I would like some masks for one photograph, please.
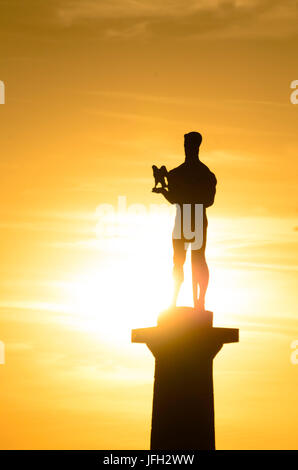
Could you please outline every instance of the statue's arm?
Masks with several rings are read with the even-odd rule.
[[[213,174],[215,173],[210,172],[210,176],[209,180],[208,189],[206,196],[205,207],[209,207],[213,205],[214,203],[214,202],[216,191],[217,180],[215,175]]]
[[[168,172],[167,173],[166,167],[164,167],[166,171],[165,177],[166,175],[168,182],[168,186],[164,186],[160,188],[153,188],[152,191],[156,193],[162,194],[165,198],[170,204],[174,204],[177,203],[177,197],[175,189],[176,185],[172,182],[172,178],[170,181],[170,175],[172,171]]]
[[[154,188],[153,187],[152,192],[160,194],[162,194],[168,202],[172,204],[176,203],[175,199],[172,193],[172,192],[165,188]]]
[[[164,188],[163,187],[161,192],[165,198],[169,203],[174,204],[176,202],[174,197],[172,193],[168,190]]]

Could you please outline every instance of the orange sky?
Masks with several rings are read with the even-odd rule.
[[[6,363],[0,366],[0,394],[1,448],[77,448],[124,449],[148,448],[154,362],[144,345],[130,345],[130,328],[154,324],[159,311],[167,305],[171,292],[171,213],[151,214],[150,205],[164,202],[152,192],[152,163],[172,168],[183,161],[183,134],[194,129],[204,134],[200,157],[217,175],[218,187],[215,206],[209,209],[209,233],[207,254],[211,275],[206,307],[214,311],[215,325],[240,327],[240,344],[225,346],[215,362],[216,437],[218,449],[298,448],[297,405],[298,366],[291,363],[291,343],[298,338],[296,297],[297,285],[297,200],[296,195],[298,106],[290,102],[290,83],[297,78],[297,0],[218,1],[144,0],[57,0],[45,2],[0,2],[0,79],[6,84],[6,104],[0,106],[1,138],[1,196],[0,340],[5,343]],[[147,213],[116,215],[113,221],[100,218],[97,207],[106,202],[116,209],[119,195],[127,197],[127,205],[143,204]],[[187,274],[179,303],[191,304],[190,280]]]

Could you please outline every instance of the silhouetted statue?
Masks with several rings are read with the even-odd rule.
[[[217,181],[215,176],[199,159],[199,149],[202,139],[201,135],[195,131],[184,135],[185,163],[168,172],[164,166],[159,169],[153,165],[155,181],[153,192],[162,194],[171,203],[176,205],[176,218],[173,232],[174,268],[175,288],[172,306],[161,313],[158,317],[156,326],[136,329],[132,330],[132,343],[145,343],[155,358],[155,363],[150,450],[215,450],[215,429],[213,379],[213,360],[225,344],[239,342],[239,330],[234,328],[223,328],[213,327],[213,312],[205,310],[205,296],[209,278],[209,273],[205,257],[207,226],[206,208],[213,205]],[[183,268],[187,250],[190,245],[191,251],[194,307],[177,307],[176,302],[183,279]],[[198,285],[200,289],[200,295],[198,300],[197,295]]]
[[[192,449],[207,450],[215,450],[215,430],[213,380],[213,360],[221,349],[224,344],[239,342],[239,330],[230,328],[212,328],[212,311],[210,324],[206,323],[202,315],[197,315],[192,307],[175,307],[169,311],[167,315],[160,316],[156,327],[136,329],[132,331],[132,342],[137,343],[145,343],[155,358],[155,364],[151,432],[151,450],[188,450]]]
[[[155,182],[160,182],[163,187],[154,187],[152,191],[157,193],[161,193],[170,203],[178,205],[177,210],[175,226],[178,222],[181,223],[186,215],[186,205],[189,205],[191,217],[191,227],[193,228],[195,224],[196,205],[203,204],[203,215],[202,219],[203,229],[203,238],[201,248],[191,250],[193,296],[194,307],[199,310],[205,310],[205,297],[209,279],[209,272],[205,257],[205,253],[208,223],[205,209],[213,204],[216,190],[217,181],[215,175],[199,160],[199,150],[202,140],[201,134],[197,132],[191,132],[184,135],[185,162],[176,168],[168,172],[164,166],[159,170],[154,165],[153,169],[155,178]],[[175,306],[180,288],[184,278],[183,268],[186,257],[187,246],[193,241],[185,237],[183,231],[180,238],[173,237],[173,249],[174,253],[173,258],[174,265],[173,272],[175,283],[173,303]],[[168,188],[160,181],[160,174],[167,177],[168,183]],[[200,289],[199,299],[198,296],[198,285]]]

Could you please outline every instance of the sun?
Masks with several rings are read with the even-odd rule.
[[[139,271],[135,266],[126,266],[121,268],[120,264],[102,272],[99,268],[97,272],[88,273],[76,277],[67,285],[68,297],[76,326],[83,330],[99,336],[103,341],[112,342],[125,342],[130,339],[130,330],[138,327],[155,326],[159,312],[166,308],[170,302],[172,290],[171,279],[166,280],[154,272],[147,271],[145,276],[140,276]],[[155,276],[155,284],[159,285],[159,289],[154,289],[154,296],[150,290],[150,282]],[[117,276],[114,275],[117,269]]]
[[[154,226],[148,215],[145,219],[138,217],[138,224],[142,223],[145,228],[141,234],[134,232],[122,237],[110,237],[104,246],[105,260],[99,260],[96,268],[84,266],[83,272],[75,274],[63,284],[64,298],[67,304],[67,310],[72,312],[72,322],[73,326],[98,337],[101,341],[109,343],[126,344],[130,342],[131,329],[156,325],[158,315],[170,305],[173,291],[171,234],[168,228],[171,222],[163,219],[159,220],[159,233],[158,238],[150,227]],[[226,325],[227,318],[224,312],[232,306],[236,299],[235,294],[231,295],[231,286],[227,286],[227,274],[225,269],[212,266],[211,262],[211,277],[207,295],[206,309],[213,310],[222,327]],[[178,300],[178,305],[193,306],[191,272],[190,251],[188,251],[184,268],[184,280]],[[103,247],[101,239],[99,247]]]

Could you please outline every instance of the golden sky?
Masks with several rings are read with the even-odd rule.
[[[0,396],[1,448],[79,448],[118,449],[148,448],[154,360],[144,345],[130,345],[130,328],[153,325],[160,310],[168,304],[171,292],[171,234],[173,215],[169,210],[156,214],[149,205],[164,202],[152,192],[152,163],[173,168],[183,161],[183,133],[196,130],[204,134],[200,157],[218,177],[216,204],[208,210],[209,226],[207,254],[211,276],[206,306],[213,311],[216,326],[240,327],[240,344],[225,346],[215,361],[216,438],[218,449],[298,448],[297,365],[291,364],[292,342],[298,338],[297,303],[297,194],[298,106],[290,102],[290,83],[297,78],[298,1],[294,0],[196,0],[138,0],[56,0],[48,2],[0,0],[0,78],[6,85],[6,104],[0,106],[1,144],[1,197],[0,340],[5,343],[6,363],[0,366]],[[191,305],[191,287],[188,273],[179,303]],[[115,216],[102,217],[100,208],[103,203],[114,206]],[[124,196],[129,210],[117,213],[118,196]],[[143,204],[145,210],[134,211],[131,204]]]

